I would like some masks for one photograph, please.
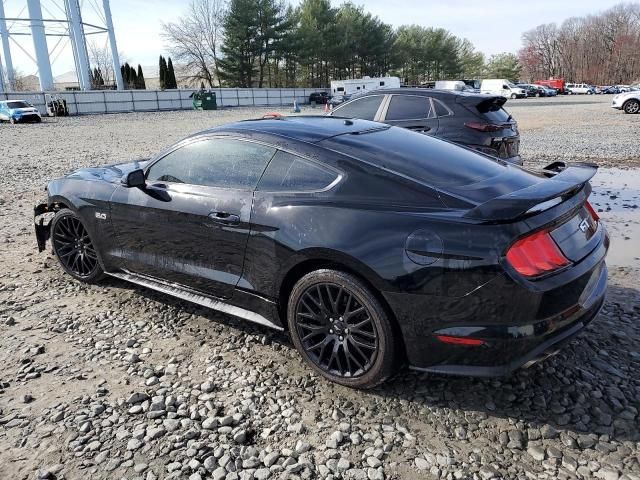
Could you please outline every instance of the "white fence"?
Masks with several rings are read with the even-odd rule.
[[[132,90],[116,91],[112,90],[100,91],[75,91],[55,92],[53,93],[66,100],[70,114],[97,114],[142,111],[184,110],[193,108],[191,94],[198,90]],[[329,91],[329,89],[287,88],[216,88],[211,90],[216,93],[218,107],[241,106],[271,106],[292,105],[294,100],[301,104],[308,103],[310,94],[314,92]],[[46,113],[45,100],[45,92],[10,92],[0,94],[0,100],[14,100],[21,99],[30,102],[42,113]]]

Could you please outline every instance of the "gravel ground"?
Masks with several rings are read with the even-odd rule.
[[[145,157],[189,133],[235,119],[259,116],[264,110],[233,109],[214,112],[178,112],[92,116],[47,120],[42,125],[0,126],[0,207],[0,362],[5,366],[0,371],[0,479],[161,479],[316,479],[515,479],[598,478],[608,480],[640,480],[640,384],[639,269],[632,263],[638,244],[628,229],[637,231],[638,170],[608,171],[597,204],[605,220],[613,222],[613,243],[628,246],[610,269],[609,297],[601,314],[579,337],[552,359],[503,379],[456,378],[406,372],[372,392],[361,392],[330,384],[307,369],[285,336],[113,279],[94,287],[79,284],[64,275],[51,254],[37,254],[31,224],[32,204],[42,196],[43,183],[76,167]],[[640,129],[640,115],[632,117],[608,108],[609,97],[563,97],[559,99],[510,101],[507,105],[522,129],[522,153],[531,165],[553,159],[588,159],[629,169],[640,166],[636,152]]]

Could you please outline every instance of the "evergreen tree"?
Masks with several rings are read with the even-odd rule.
[[[164,90],[165,88],[167,73],[167,65],[165,60],[162,54],[159,58],[159,85],[161,90]]]
[[[167,68],[167,76],[165,80],[165,85],[167,89],[177,89],[177,82],[171,57],[168,57]]]
[[[134,87],[132,83],[131,74],[131,68],[127,61],[124,66],[125,75],[123,79],[126,87],[124,88],[128,89],[132,89]]]
[[[138,65],[137,76],[137,82],[138,80],[137,87],[139,89],[146,89],[146,86],[144,77],[142,69],[140,64]]]
[[[219,61],[222,79],[230,86],[237,87],[253,87],[256,71],[256,61],[260,54],[259,9],[256,0],[231,0],[224,21],[224,27],[226,34],[226,40],[221,50],[225,57]]]
[[[137,78],[136,71],[134,68],[130,68],[129,76],[130,80],[130,88],[132,89],[136,89],[138,88],[137,83]]]

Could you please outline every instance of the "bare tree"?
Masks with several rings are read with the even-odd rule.
[[[170,51],[175,60],[183,65],[191,78],[207,82],[212,88],[215,80],[220,85],[219,67],[218,62],[220,45],[223,40],[223,26],[226,4],[226,0],[191,0],[187,13],[174,22],[164,23],[162,36],[169,45]]]
[[[110,48],[106,44],[102,45],[95,41],[93,41],[87,44],[87,49],[90,65],[90,70],[97,69],[101,72],[102,78],[106,87],[115,84],[115,75],[113,67],[113,62]],[[123,64],[126,60],[125,53],[119,52],[119,58]]]
[[[521,62],[525,69],[524,76],[533,79],[546,78],[552,76],[565,78],[570,81],[603,84],[631,83],[640,79],[640,3],[622,3],[600,14],[568,19],[559,28],[555,24],[541,25],[523,34],[523,47],[519,54]]]

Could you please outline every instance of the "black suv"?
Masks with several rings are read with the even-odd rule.
[[[442,90],[414,88],[400,88],[373,91],[336,107],[330,115],[371,120],[405,128],[453,142],[490,155],[522,165],[519,149],[520,138],[515,120],[502,107],[507,99],[501,96]]]
[[[330,98],[327,92],[314,92],[310,94],[309,98],[309,102],[310,104],[314,102],[317,104],[326,104]]]

